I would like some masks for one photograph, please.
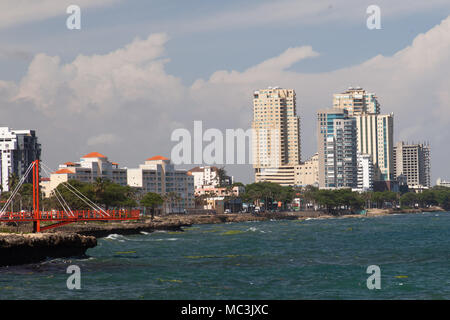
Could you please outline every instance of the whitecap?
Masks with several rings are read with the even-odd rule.
[[[112,240],[116,240],[120,242],[125,242],[123,241],[128,240],[127,238],[122,235],[116,234],[111,234],[106,237],[105,238],[105,239]]]
[[[154,241],[175,241],[180,239],[177,238],[167,238],[163,239],[154,239]]]

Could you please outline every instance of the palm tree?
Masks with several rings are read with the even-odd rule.
[[[226,167],[220,167],[222,168],[218,168],[216,172],[217,175],[216,178],[218,181],[219,188],[220,186],[221,188],[224,184],[225,180],[227,180],[227,174],[225,168]]]
[[[144,207],[151,208],[151,220],[153,220],[154,216],[154,212],[156,207],[164,203],[164,200],[162,196],[156,193],[148,192],[150,193],[145,194],[140,201],[140,204],[144,206]]]
[[[171,191],[164,195],[163,197],[165,201],[169,206],[169,213],[172,213],[172,211],[174,203],[178,198],[177,199],[178,195],[176,192]]]
[[[96,178],[93,184],[93,190],[96,202],[102,202],[106,189],[106,180],[100,177],[99,177],[97,178]]]
[[[9,191],[13,191],[15,187],[16,187],[19,182],[19,178],[17,174],[13,172],[9,175],[8,182]]]

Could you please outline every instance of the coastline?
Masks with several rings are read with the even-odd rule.
[[[183,231],[183,227],[188,227],[193,225],[208,224],[235,223],[253,221],[284,220],[305,220],[309,218],[320,219],[326,219],[361,218],[385,216],[393,214],[407,214],[427,212],[442,212],[446,211],[439,207],[430,207],[432,208],[416,209],[368,209],[366,214],[348,214],[334,215],[321,211],[305,211],[291,212],[269,213],[256,215],[245,213],[213,214],[179,215],[173,215],[159,216],[155,217],[153,221],[149,219],[137,222],[101,223],[80,223],[64,226],[57,229],[60,232],[67,232],[99,238],[106,237],[111,234],[118,234],[125,235],[138,234],[142,232],[167,231]]]
[[[201,224],[235,223],[253,221],[284,220],[329,219],[361,218],[387,216],[393,214],[406,214],[428,212],[444,212],[443,208],[435,207],[423,209],[405,209],[401,210],[391,209],[370,209],[364,214],[351,214],[333,215],[320,211],[307,211],[276,213],[270,213],[257,215],[236,213],[237,214],[171,215],[156,217],[153,221],[149,219],[137,222],[105,223],[101,222],[91,223],[76,223],[38,234],[26,233],[30,226],[22,226],[22,228],[2,226],[0,232],[0,266],[24,264],[43,261],[48,258],[57,258],[84,255],[87,249],[96,247],[98,238],[106,237],[111,234],[131,235],[143,232],[168,231],[183,231],[183,227]]]

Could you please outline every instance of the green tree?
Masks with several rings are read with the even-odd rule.
[[[416,193],[412,192],[407,192],[400,197],[401,206],[408,206],[412,207],[415,206],[416,203],[418,203],[418,197]]]
[[[156,193],[150,192],[149,192],[144,195],[140,201],[141,205],[147,208],[151,208],[151,220],[153,220],[155,211],[155,208],[159,206],[164,204],[164,200],[162,196]]]
[[[224,182],[228,182],[228,178],[227,173],[225,169],[225,167],[220,167],[222,168],[218,168],[216,173],[217,175],[217,179],[216,177],[219,187],[222,187],[227,185],[229,184]]]
[[[13,172],[13,173],[10,174],[8,178],[8,187],[10,192],[14,190],[19,182],[20,180],[17,174]]]

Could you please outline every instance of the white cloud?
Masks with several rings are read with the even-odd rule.
[[[164,65],[169,60],[162,58],[164,46],[168,39],[165,34],[153,34],[144,40],[136,39],[124,48],[105,55],[84,56],[80,55],[72,63],[61,65],[59,57],[51,57],[44,54],[38,54],[30,64],[27,75],[22,79],[16,100],[24,100],[33,102],[38,109],[50,116],[58,116],[62,114],[85,114],[90,116],[108,113],[117,112],[123,108],[128,108],[139,101],[146,101],[150,105],[163,105],[167,106],[177,100],[183,93],[183,88],[179,79],[164,72]]]
[[[33,123],[42,135],[45,155],[59,161],[75,159],[86,152],[85,141],[89,145],[102,144],[103,150],[114,160],[131,166],[154,154],[171,154],[170,133],[177,126],[192,128],[193,120],[204,120],[204,128],[247,128],[252,119],[252,92],[256,89],[274,85],[296,89],[298,110],[302,118],[302,137],[304,158],[316,151],[315,122],[317,109],[330,107],[333,93],[358,85],[378,94],[383,113],[395,112],[395,130],[398,138],[413,140],[431,140],[434,150],[436,168],[450,176],[450,172],[445,162],[448,152],[450,113],[448,69],[450,71],[450,16],[441,23],[426,33],[417,36],[411,45],[389,57],[379,55],[361,64],[329,72],[309,74],[290,71],[289,67],[300,60],[317,57],[318,53],[308,46],[289,48],[276,57],[266,60],[241,72],[222,70],[215,72],[207,79],[199,79],[189,87],[182,85],[181,80],[165,72],[164,48],[168,39],[165,34],[154,34],[143,40],[137,39],[125,47],[104,55],[80,56],[70,63],[62,65],[58,57],[39,54],[33,60],[26,75],[19,83],[0,81],[0,101],[5,107],[0,112],[4,122],[17,116],[12,110],[20,110],[21,114],[32,113],[36,119]],[[114,143],[119,136],[120,144]]]
[[[119,143],[121,140],[118,136],[112,133],[104,133],[89,138],[87,142],[88,147],[89,146],[108,145],[113,145]]]

